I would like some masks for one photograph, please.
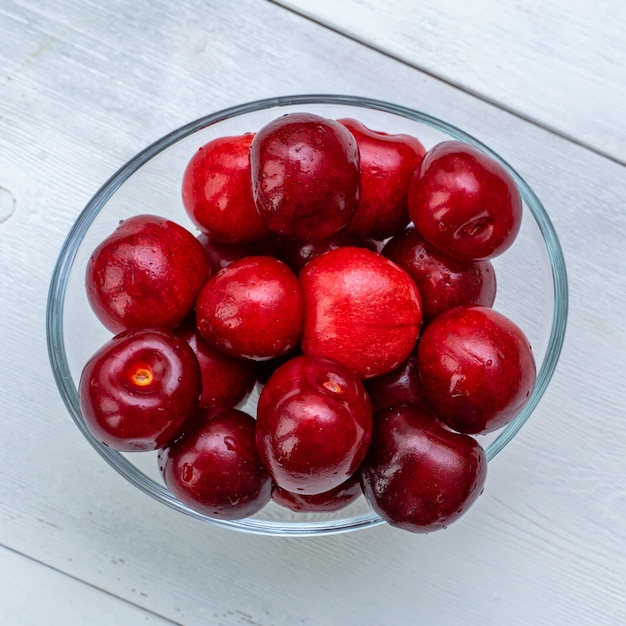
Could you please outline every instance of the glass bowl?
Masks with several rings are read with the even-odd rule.
[[[116,172],[101,188],[82,211],[65,240],[52,275],[47,311],[47,335],[49,356],[58,389],[75,423],[92,446],[116,471],[142,491],[168,506],[193,517],[234,530],[267,535],[294,536],[319,535],[358,530],[383,523],[362,498],[348,507],[335,513],[297,514],[272,502],[254,517],[233,521],[209,518],[183,505],[165,488],[157,467],[156,453],[119,453],[103,445],[92,436],[80,414],[76,385],[85,362],[111,336],[91,311],[85,292],[84,277],[87,260],[93,250],[122,220],[143,212],[155,213],[171,219],[197,233],[183,209],[181,198],[181,182],[185,165],[199,147],[214,138],[257,130],[280,115],[302,110],[331,118],[355,117],[372,129],[414,135],[428,148],[438,142],[452,138],[474,145],[501,163],[514,178],[524,202],[524,216],[521,230],[513,246],[493,262],[498,278],[498,291],[494,307],[520,325],[531,341],[538,367],[537,383],[525,408],[502,430],[480,438],[490,461],[510,442],[533,412],[546,389],[557,363],[564,337],[567,314],[567,280],[563,255],[553,226],[539,199],[519,175],[486,145],[454,126],[423,113],[386,102],[348,96],[326,95],[300,95],[255,101],[208,115],[176,130],[144,149]],[[254,415],[258,389],[243,408]]]

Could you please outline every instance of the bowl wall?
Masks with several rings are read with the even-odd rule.
[[[498,279],[498,292],[494,307],[515,321],[529,337],[539,369],[535,390],[524,410],[504,429],[478,439],[486,448],[488,459],[493,459],[516,434],[537,405],[554,371],[563,341],[567,314],[567,281],[562,253],[551,222],[537,197],[511,167],[479,141],[456,128],[422,113],[382,102],[345,96],[294,96],[254,102],[209,115],[169,134],[147,148],[122,167],[99,191],[83,210],[66,239],[52,277],[47,310],[48,349],[55,379],[68,410],[85,437],[110,465],[145,493],[184,513],[231,529],[263,534],[288,535],[316,535],[356,530],[383,522],[361,498],[352,506],[332,514],[301,514],[271,504],[254,517],[236,521],[224,521],[208,518],[179,503],[163,485],[157,468],[156,453],[121,454],[106,447],[93,438],[80,417],[76,387],[83,366],[90,357],[111,335],[96,318],[87,301],[84,282],[85,266],[94,248],[115,229],[119,222],[139,213],[154,213],[171,219],[197,233],[183,209],[180,190],[184,170],[190,158],[200,146],[217,137],[255,131],[282,114],[301,110],[331,118],[354,117],[373,129],[414,135],[428,148],[443,140],[458,139],[477,146],[502,163],[515,179],[524,200],[524,216],[520,234],[511,248],[493,261]],[[258,388],[243,408],[254,415]]]

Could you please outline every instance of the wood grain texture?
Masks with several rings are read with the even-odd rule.
[[[66,626],[109,626],[116,624],[127,626],[172,626],[173,622],[164,619],[88,585],[67,575],[5,548],[0,548],[0,623],[9,626],[37,626],[59,624]]]
[[[626,423],[623,418],[623,367],[626,350],[623,234],[626,230],[626,168],[433,78],[266,1],[246,0],[231,5],[217,0],[84,2],[77,0],[21,0],[0,7],[0,184],[16,202],[12,215],[0,224],[0,378],[4,383],[0,417],[0,543],[108,593],[84,595],[84,600],[105,608],[113,595],[177,623],[274,626],[355,624],[401,626],[410,623],[451,625],[466,623],[553,626],[626,623],[623,585],[626,575]],[[45,349],[44,311],[50,273],[65,234],[88,199],[117,167],[147,144],[180,125],[217,109],[262,97],[307,92],[351,93],[386,99],[426,111],[465,128],[500,152],[531,184],[552,216],[567,257],[571,291],[571,314],[564,354],[547,395],[515,441],[494,461],[484,495],[464,520],[446,531],[421,538],[383,526],[351,535],[304,540],[256,537],[232,533],[184,517],[139,494],[96,455],[71,422],[54,386]],[[59,602],[59,623],[70,623],[75,609]],[[15,593],[6,599],[13,612],[23,597]],[[32,574],[17,568],[25,589]],[[57,594],[73,594],[74,583],[67,583]]]
[[[276,0],[279,4],[309,17],[413,66],[577,141],[622,163],[626,163],[626,130],[622,121],[622,112],[626,107],[626,40],[623,35],[626,24],[626,5],[605,0],[575,0],[571,3],[534,0],[497,0],[420,2],[365,0]]]

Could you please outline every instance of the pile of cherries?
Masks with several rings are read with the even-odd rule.
[[[183,204],[200,235],[158,215],[140,214],[125,220],[92,252],[86,272],[87,297],[98,319],[115,335],[85,364],[79,384],[79,402],[85,422],[98,441],[119,451],[157,451],[164,483],[180,501],[212,518],[237,519],[253,515],[271,500],[294,511],[336,511],[363,495],[377,513],[392,525],[419,533],[446,527],[469,508],[483,490],[487,469],[485,451],[473,436],[500,429],[518,414],[535,385],[536,367],[529,342],[518,326],[493,308],[497,280],[490,259],[508,250],[520,228],[523,204],[514,181],[500,164],[476,148],[458,141],[444,141],[428,150],[413,136],[375,131],[353,119],[334,120],[307,113],[289,113],[272,121],[255,133],[216,138],[199,148],[186,167],[182,184]],[[260,390],[255,416],[241,410],[256,384]]]

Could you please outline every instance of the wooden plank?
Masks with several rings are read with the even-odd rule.
[[[621,114],[626,107],[626,40],[623,35],[626,24],[626,4],[589,0],[542,2],[538,0],[510,2],[506,0],[407,2],[403,0],[343,0],[275,0],[281,5],[311,18],[430,74],[549,128],[620,162],[626,162],[626,131]]]
[[[110,626],[114,624],[122,624],[126,626],[171,626],[174,622],[164,619],[145,610],[88,585],[65,574],[10,550],[0,547],[0,623],[10,626],[37,626],[59,624],[66,626]]]
[[[623,582],[626,571],[626,490],[618,477],[626,474],[626,458],[619,447],[626,438],[621,392],[625,333],[622,318],[626,297],[623,287],[626,178],[624,168],[433,78],[265,1],[244,0],[231,6],[216,0],[185,0],[179,3],[114,0],[104,5],[73,0],[23,0],[0,9],[0,184],[15,201],[15,211],[0,226],[0,271],[0,370],[4,382],[1,413],[3,470],[0,474],[0,540],[8,547],[177,623],[238,625],[462,623],[564,625],[626,622]],[[572,307],[566,348],[554,382],[535,415],[513,444],[495,461],[486,490],[469,518],[445,532],[421,538],[383,527],[351,535],[305,540],[256,537],[227,532],[171,512],[129,486],[96,455],[71,422],[54,387],[45,352],[44,309],[51,269],[65,234],[87,200],[117,167],[145,145],[181,124],[228,105],[267,96],[308,92],[339,92],[366,95],[416,107],[459,125],[494,147],[531,183],[552,215],[564,247],[570,271]],[[14,577],[26,589],[30,577],[22,571]],[[6,599],[13,611],[22,599]]]

